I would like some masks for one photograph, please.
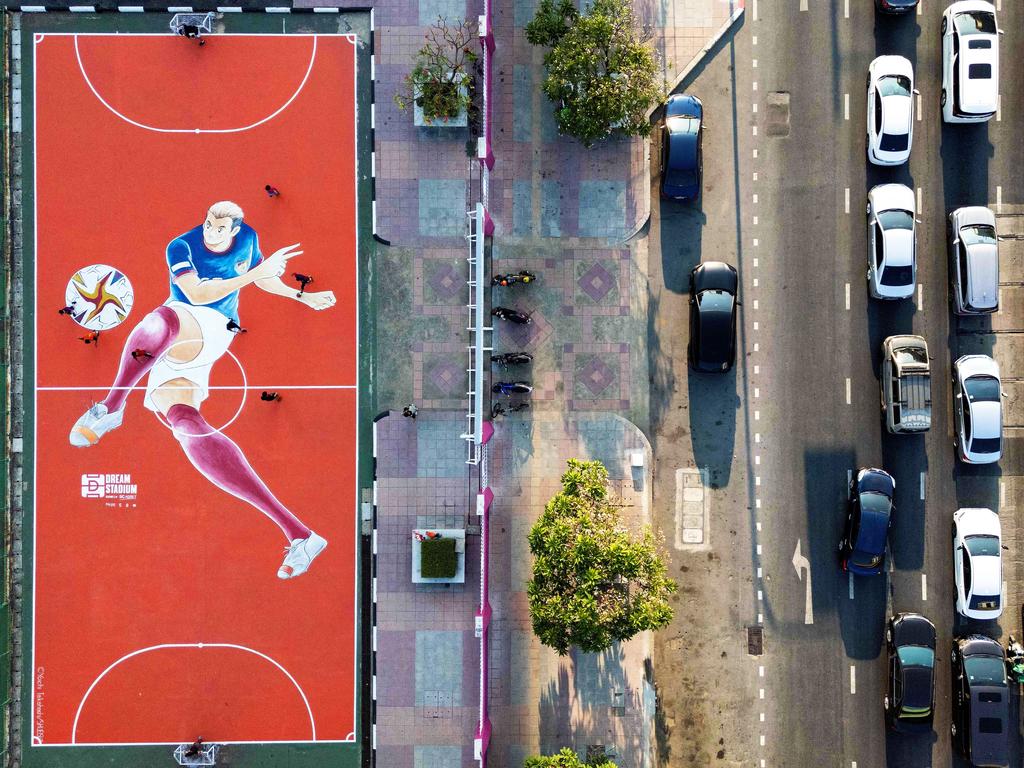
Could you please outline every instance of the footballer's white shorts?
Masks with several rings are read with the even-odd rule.
[[[202,349],[195,359],[187,362],[179,362],[169,359],[166,352],[159,359],[150,371],[144,401],[145,408],[158,413],[158,408],[152,397],[154,391],[169,381],[182,377],[192,382],[199,391],[199,402],[205,400],[209,393],[209,377],[213,364],[224,355],[236,335],[227,329],[228,318],[218,311],[208,307],[191,305],[178,301],[172,300],[164,303],[179,312],[184,312],[192,316],[200,327],[202,335]]]

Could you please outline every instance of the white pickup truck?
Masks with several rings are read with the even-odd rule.
[[[887,337],[883,343],[880,387],[882,413],[888,433],[921,433],[929,430],[931,422],[931,403],[930,360],[925,339],[919,336],[900,335]]]

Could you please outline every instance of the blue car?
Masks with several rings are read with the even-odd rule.
[[[691,201],[698,200],[701,187],[702,165],[702,135],[703,109],[701,101],[697,97],[686,94],[674,94],[667,100],[665,123],[662,134],[662,175],[661,194],[667,198]]]
[[[839,544],[839,554],[842,570],[860,575],[878,575],[884,571],[888,531],[892,523],[895,482],[890,474],[881,469],[863,468],[852,479],[849,491],[849,510],[842,539]]]

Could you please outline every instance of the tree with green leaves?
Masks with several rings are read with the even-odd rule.
[[[651,127],[647,114],[648,109],[665,98],[664,84],[659,81],[659,67],[657,55],[637,29],[630,0],[594,0],[589,12],[579,13],[571,0],[541,0],[534,18],[526,27],[527,38],[532,44],[549,46],[544,61],[547,72],[542,88],[556,106],[555,115],[560,133],[577,137],[587,148],[616,130],[628,135],[649,135]]]
[[[524,768],[616,768],[615,764],[604,758],[600,758],[586,762],[580,759],[574,751],[568,748],[563,748],[558,754],[549,756],[532,756],[526,758]]]
[[[616,642],[626,640],[645,630],[667,627],[674,613],[668,599],[677,590],[661,557],[660,541],[647,525],[638,537],[630,533],[621,522],[619,508],[608,487],[608,472],[600,462],[571,459],[562,480],[562,491],[548,502],[542,516],[529,532],[528,541],[534,560],[533,573],[527,587],[533,630],[542,643],[565,655],[573,645],[586,652],[601,652]]]

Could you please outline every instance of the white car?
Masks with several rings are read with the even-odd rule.
[[[1002,436],[1002,394],[999,366],[991,357],[984,355],[965,355],[956,360],[953,366],[954,426],[954,437],[958,458],[965,463],[979,464],[997,462],[1001,458]]]
[[[984,620],[995,620],[1002,614],[1003,606],[1001,559],[1001,527],[998,515],[989,508],[962,508],[953,515],[953,555],[956,595],[956,611],[969,619]]]
[[[914,98],[913,69],[909,60],[901,56],[887,55],[875,58],[869,66],[867,94],[867,148],[868,158],[873,164],[890,166],[902,164],[908,160],[911,150],[914,116]]]
[[[951,4],[944,12],[941,24],[943,65],[940,101],[944,121],[948,123],[984,122],[992,118],[997,110],[999,87],[999,30],[996,23],[995,8],[988,0],[961,0]]]
[[[948,218],[951,289],[954,312],[958,315],[980,315],[993,313],[999,310],[999,262],[995,215],[990,209],[980,206],[967,206],[952,211]]]
[[[879,299],[900,299],[913,297],[916,281],[916,256],[915,201],[914,192],[907,186],[900,184],[884,184],[873,187],[868,193],[867,214],[867,227],[868,265],[867,276],[870,296]]]

